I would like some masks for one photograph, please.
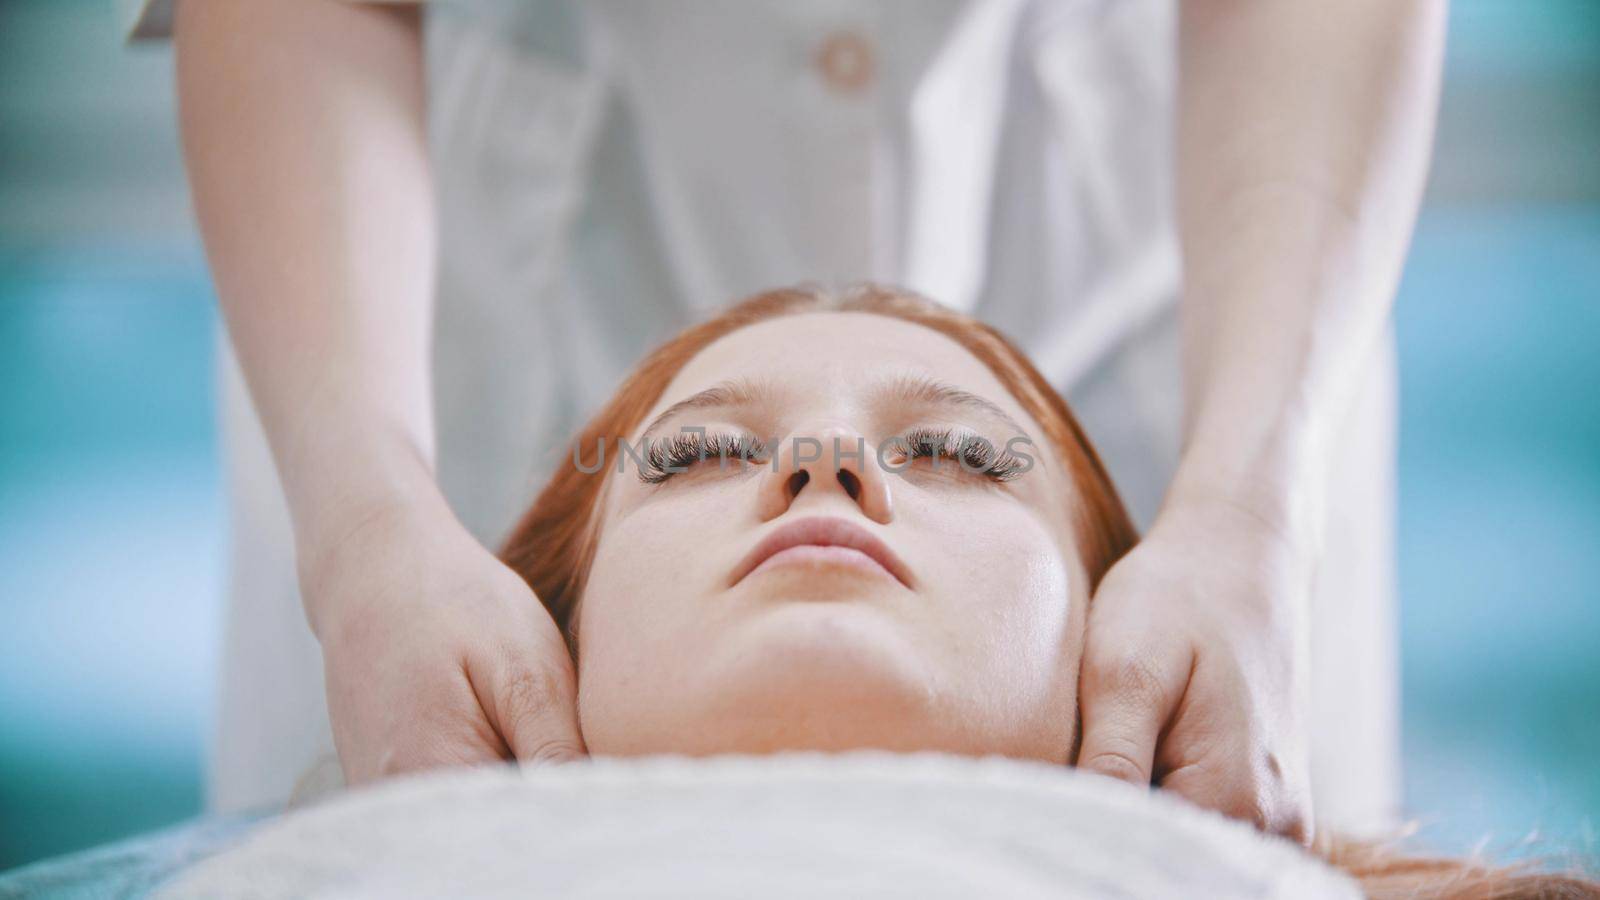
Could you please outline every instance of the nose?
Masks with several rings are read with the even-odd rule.
[[[762,476],[760,507],[761,521],[768,521],[781,515],[799,502],[822,503],[843,501],[856,504],[867,518],[886,525],[893,519],[892,497],[886,475],[876,463],[876,452],[859,432],[846,426],[832,424],[797,430],[779,442],[774,462]]]

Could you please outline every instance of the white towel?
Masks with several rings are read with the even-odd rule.
[[[225,854],[205,861],[168,887],[165,897],[423,897],[710,898],[854,896],[894,897],[1119,898],[1221,897],[1359,898],[1355,884],[1296,846],[1182,801],[1067,768],[1009,760],[862,752],[842,755],[794,754],[766,757],[600,759],[537,769],[498,767],[427,774],[338,795],[324,804],[291,813]]]

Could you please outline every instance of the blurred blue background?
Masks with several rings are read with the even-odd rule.
[[[174,822],[197,813],[220,617],[226,516],[216,443],[212,369],[218,319],[184,192],[165,47],[122,48],[110,5],[92,0],[0,0],[0,869]],[[1397,307],[1402,386],[1399,519],[1406,801],[1427,842],[1446,850],[1519,845],[1600,853],[1600,407],[1600,4],[1592,0],[1455,0],[1452,12],[1446,90],[1432,181]]]

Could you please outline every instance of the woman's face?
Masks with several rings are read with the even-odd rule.
[[[579,709],[585,741],[593,754],[758,752],[871,748],[1010,755],[1065,762],[1072,744],[1086,587],[1069,520],[1072,486],[1040,429],[989,370],[956,342],[926,327],[874,314],[828,312],[779,317],[737,331],[711,344],[681,370],[629,443],[658,449],[643,465],[608,443],[602,527],[579,618]],[[960,459],[916,455],[944,447],[959,451]]]

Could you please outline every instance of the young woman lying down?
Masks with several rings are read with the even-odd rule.
[[[761,294],[679,335],[646,359],[587,427],[501,552],[531,586],[565,633],[577,667],[579,725],[593,761],[531,771],[421,777],[363,793],[289,819],[239,851],[202,867],[189,887],[198,893],[253,873],[297,871],[294,854],[325,854],[366,834],[384,864],[339,877],[377,891],[417,889],[421,858],[452,859],[482,892],[527,890],[582,894],[759,895],[823,890],[1025,894],[1024,884],[1061,896],[1355,895],[1477,897],[1600,896],[1595,883],[1448,860],[1417,860],[1319,832],[1313,853],[1172,799],[1071,770],[1078,738],[1077,690],[1089,601],[1098,581],[1139,539],[1104,468],[1064,403],[1009,341],[978,322],[904,291],[867,285],[836,292],[807,287]],[[461,836],[492,820],[498,855]],[[609,864],[587,865],[586,834],[608,842]],[[628,761],[666,753],[695,759]]]

